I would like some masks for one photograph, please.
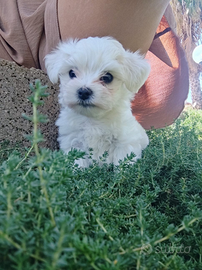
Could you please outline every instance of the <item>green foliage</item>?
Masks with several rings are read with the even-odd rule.
[[[34,108],[32,120],[34,125],[34,131],[32,135],[32,147],[23,157],[20,151],[15,151],[4,158],[0,168],[0,261],[0,269],[5,270],[33,270],[37,269],[50,270],[92,269],[99,270],[165,269],[180,270],[202,269],[201,257],[202,253],[202,239],[201,235],[202,223],[202,166],[201,162],[202,154],[202,111],[188,111],[173,125],[164,129],[149,131],[150,145],[144,152],[143,158],[135,164],[130,164],[133,155],[120,162],[119,167],[105,164],[100,168],[95,162],[90,168],[82,169],[73,164],[75,159],[79,158],[84,154],[74,151],[65,156],[61,151],[53,151],[38,148],[38,142],[43,139],[37,128],[37,124],[45,119],[39,116],[35,105],[39,105],[41,86],[38,81],[34,87],[34,96],[31,100]]]

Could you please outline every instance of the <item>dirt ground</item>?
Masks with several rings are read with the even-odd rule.
[[[40,112],[47,115],[49,119],[49,123],[40,125],[40,128],[47,142],[41,144],[43,147],[47,147],[55,150],[58,146],[57,141],[57,129],[55,125],[55,121],[57,118],[59,112],[58,97],[58,85],[52,85],[47,76],[43,71],[33,68],[29,69],[24,67],[19,66],[13,62],[10,62],[0,59],[0,142],[7,140],[13,143],[22,142],[24,146],[29,146],[30,144],[24,137],[24,135],[32,133],[32,123],[22,117],[22,112],[28,115],[32,115],[32,105],[27,98],[32,94],[31,90],[29,88],[29,84],[34,82],[36,79],[40,79],[42,84],[48,86],[47,91],[50,95],[44,99],[44,105],[38,108]]]

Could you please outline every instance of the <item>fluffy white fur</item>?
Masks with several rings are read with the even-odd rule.
[[[90,147],[94,150],[92,158],[100,162],[100,157],[107,151],[108,153],[107,162],[117,164],[122,159],[133,152],[136,156],[136,159],[141,157],[142,150],[148,145],[149,141],[145,131],[132,114],[130,102],[139,89],[144,83],[148,76],[150,71],[150,67],[146,60],[137,52],[133,53],[124,49],[118,41],[109,37],[89,37],[89,38],[78,40],[70,40],[60,43],[56,50],[45,57],[45,62],[48,75],[51,81],[55,84],[60,78],[60,85],[59,102],[61,106],[61,111],[56,124],[59,128],[59,138],[60,148],[66,153],[75,148],[88,153]],[[80,166],[85,167],[90,165],[90,161],[86,155],[86,159],[81,159],[77,162]],[[106,73],[113,75],[113,80],[109,83],[102,79]],[[90,89],[90,94],[88,98],[82,93],[83,89]],[[68,71],[72,70],[75,76],[71,79]]]

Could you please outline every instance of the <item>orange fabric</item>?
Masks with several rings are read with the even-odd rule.
[[[151,127],[160,128],[171,124],[180,114],[184,107],[184,103],[188,95],[189,83],[189,79],[188,68],[184,52],[180,45],[179,39],[172,30],[170,31],[160,37],[160,42],[155,50],[156,55],[149,50],[145,58],[150,62],[151,68],[151,72],[146,82],[136,95],[134,100],[132,103],[132,111],[138,121],[142,124],[145,129],[150,129]],[[157,30],[157,33],[162,31],[170,26],[164,16]],[[167,64],[161,60],[161,57],[163,50],[168,56],[172,65]]]
[[[132,112],[144,128],[148,129],[152,127],[159,128],[172,123],[178,117],[184,106],[184,102],[188,93],[188,70],[186,60],[178,38],[173,31],[170,31],[153,41],[150,50],[146,56],[151,65],[151,73],[145,84],[140,90],[132,103]],[[55,48],[60,40],[60,36],[58,24],[57,11],[57,0],[0,0],[0,58],[6,59],[28,67],[35,67],[45,70],[44,61],[45,55]],[[166,30],[169,25],[164,15],[156,33]]]

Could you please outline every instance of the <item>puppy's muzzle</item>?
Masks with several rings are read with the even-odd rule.
[[[79,100],[84,101],[85,101],[89,100],[92,96],[93,92],[90,88],[83,88],[85,87],[78,89],[77,93],[78,95]]]

